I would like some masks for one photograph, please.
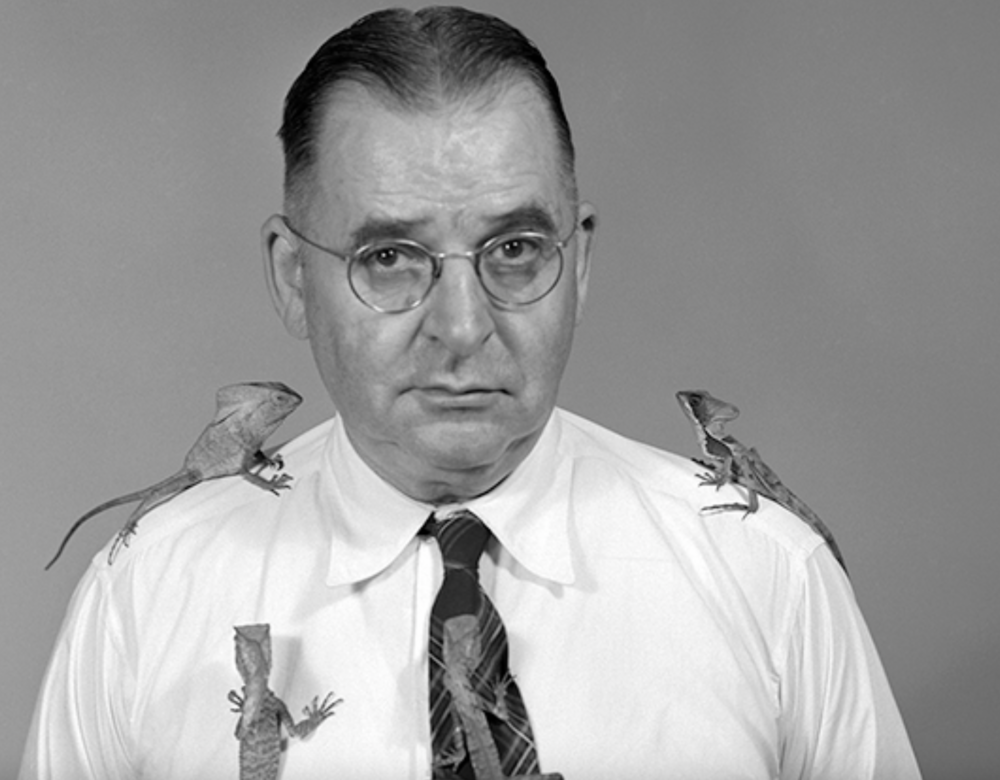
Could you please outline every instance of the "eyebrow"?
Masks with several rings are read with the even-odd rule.
[[[555,223],[550,213],[538,204],[529,204],[514,209],[508,212],[487,219],[490,230],[494,235],[502,233],[527,229],[545,233],[555,234],[556,230]]]
[[[526,230],[531,230],[555,235],[556,229],[554,219],[548,211],[540,205],[531,203],[485,219],[487,234],[491,237],[505,233]],[[380,241],[404,238],[411,236],[419,229],[433,222],[430,217],[411,219],[370,217],[351,233],[352,246],[356,248]]]
[[[416,229],[429,223],[431,218],[409,219],[383,218],[370,217],[351,233],[352,246],[356,248],[382,240],[398,239],[412,235]]]

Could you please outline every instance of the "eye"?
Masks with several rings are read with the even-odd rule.
[[[377,265],[386,268],[390,268],[396,264],[400,258],[400,253],[397,247],[384,247],[372,252],[365,260],[370,264]]]
[[[510,259],[520,258],[527,250],[524,239],[513,239],[503,243],[499,248],[505,258]]]
[[[529,235],[515,235],[500,238],[487,247],[485,254],[486,260],[499,265],[521,265],[535,262],[545,254],[545,243],[542,238]]]
[[[427,258],[426,253],[417,247],[398,242],[394,243],[377,244],[360,250],[356,258],[356,263],[363,268],[374,273],[380,273],[409,270],[426,262]]]

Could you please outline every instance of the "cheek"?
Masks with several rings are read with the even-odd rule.
[[[311,274],[307,279],[304,300],[309,339],[314,358],[322,378],[336,405],[340,408],[343,393],[352,380],[361,372],[356,363],[360,352],[356,343],[357,328],[349,319],[350,305],[329,281]]]
[[[353,420],[370,419],[377,416],[382,405],[384,378],[372,358],[372,350],[365,347],[363,341],[349,338],[350,331],[327,319],[313,319],[310,323],[310,341],[314,359],[323,383],[334,406],[345,418]]]
[[[388,334],[376,326],[368,312],[353,297],[346,299],[338,287],[328,283],[324,286],[321,280],[311,280],[305,298],[309,339],[315,362],[327,391],[338,410],[349,416],[371,416],[386,404],[393,376],[398,373],[401,361]]]
[[[559,302],[545,322],[526,323],[521,340],[521,366],[528,384],[537,400],[551,401],[557,393],[559,383],[570,353],[575,327],[575,296],[567,293]]]

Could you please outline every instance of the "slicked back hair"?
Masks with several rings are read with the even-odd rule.
[[[336,99],[337,88],[357,84],[390,108],[424,114],[474,98],[490,99],[510,84],[523,80],[534,85],[549,109],[555,127],[562,174],[573,203],[576,199],[573,142],[557,84],[538,48],[517,29],[495,17],[457,7],[434,6],[419,10],[389,9],[371,13],[327,40],[314,54],[287,94],[280,133],[285,159],[285,198],[288,205],[301,207],[310,190],[318,154],[318,141],[330,103]]]

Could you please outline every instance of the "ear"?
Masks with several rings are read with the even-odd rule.
[[[580,202],[578,213],[578,229],[576,234],[575,255],[575,268],[577,288],[577,300],[576,323],[580,322],[587,293],[590,269],[590,262],[597,222],[596,208],[588,202]]]
[[[265,270],[265,276],[272,301],[288,332],[295,338],[304,339],[308,338],[303,281],[303,271],[299,253],[295,251],[297,240],[292,235],[282,217],[276,214],[267,219],[261,229],[261,244]]]

